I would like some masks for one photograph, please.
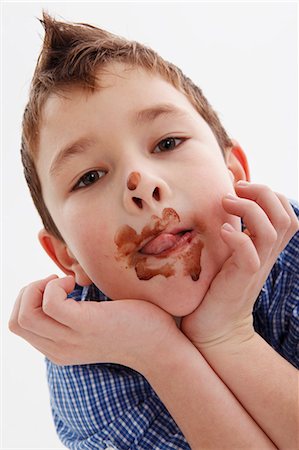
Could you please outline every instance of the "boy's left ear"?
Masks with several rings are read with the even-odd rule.
[[[234,182],[242,180],[250,181],[250,174],[249,167],[246,155],[243,150],[237,142],[233,140],[233,146],[227,149],[226,154],[226,164],[228,168],[232,174],[234,178]]]

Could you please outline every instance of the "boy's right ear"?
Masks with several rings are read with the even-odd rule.
[[[74,270],[71,270],[74,261],[68,250],[67,246],[64,242],[57,238],[44,229],[42,229],[38,234],[39,241],[46,252],[59,268],[67,275],[71,275],[75,276]]]

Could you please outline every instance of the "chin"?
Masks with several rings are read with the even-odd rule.
[[[185,298],[181,298],[177,299],[171,299],[167,305],[158,305],[170,314],[175,317],[184,317],[190,314],[197,309],[201,302],[198,298],[194,301],[188,301],[187,302]]]
[[[185,280],[180,279],[174,280],[171,276],[163,285],[163,289],[153,290],[156,292],[151,292],[146,299],[148,301],[155,304],[173,316],[178,317],[183,317],[192,313],[201,304],[208,287],[204,286],[199,279],[198,281],[194,281],[189,277]]]
[[[174,305],[170,305],[169,307],[164,307],[161,305],[157,305],[162,308],[168,313],[174,317],[176,317],[181,318],[189,315],[200,305],[196,305],[190,306],[192,305],[178,304],[180,303]]]

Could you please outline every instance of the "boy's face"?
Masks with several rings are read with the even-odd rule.
[[[37,167],[46,204],[66,244],[44,234],[40,239],[47,250],[67,273],[75,272],[78,284],[93,282],[112,299],[132,298],[146,300],[156,304],[175,316],[182,316],[192,312],[202,300],[211,282],[229,255],[227,247],[220,237],[220,227],[226,221],[236,228],[240,228],[240,219],[227,214],[222,207],[222,196],[234,192],[231,174],[226,165],[219,146],[209,126],[196,111],[185,96],[161,78],[139,69],[129,69],[120,64],[109,65],[109,71],[100,78],[101,89],[92,94],[73,88],[62,97],[52,96],[46,102],[41,126]]]

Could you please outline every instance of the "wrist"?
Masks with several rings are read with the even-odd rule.
[[[193,334],[192,338],[187,335],[193,344],[200,352],[207,351],[217,351],[218,347],[221,351],[224,349],[230,349],[235,350],[252,340],[255,335],[255,331],[253,327],[253,322],[252,313],[250,315],[241,320],[235,321],[237,322],[231,321],[224,326],[212,327],[215,329],[207,331],[197,330]]]
[[[200,344],[197,348],[204,357],[206,359],[210,362],[216,359],[222,360],[224,359],[228,360],[231,358],[237,358],[240,356],[251,354],[259,343],[261,337],[252,329],[245,332],[234,333],[230,335],[226,335],[223,339],[216,340],[212,342],[207,342],[203,344]]]
[[[153,354],[151,358],[147,358],[142,365],[141,372],[151,384],[155,385],[157,381],[161,382],[164,378],[166,380],[179,370],[181,369],[189,354],[194,356],[192,357],[197,357],[202,358],[198,351],[185,335],[178,329],[177,329],[176,333],[161,342],[157,348],[155,354]]]

